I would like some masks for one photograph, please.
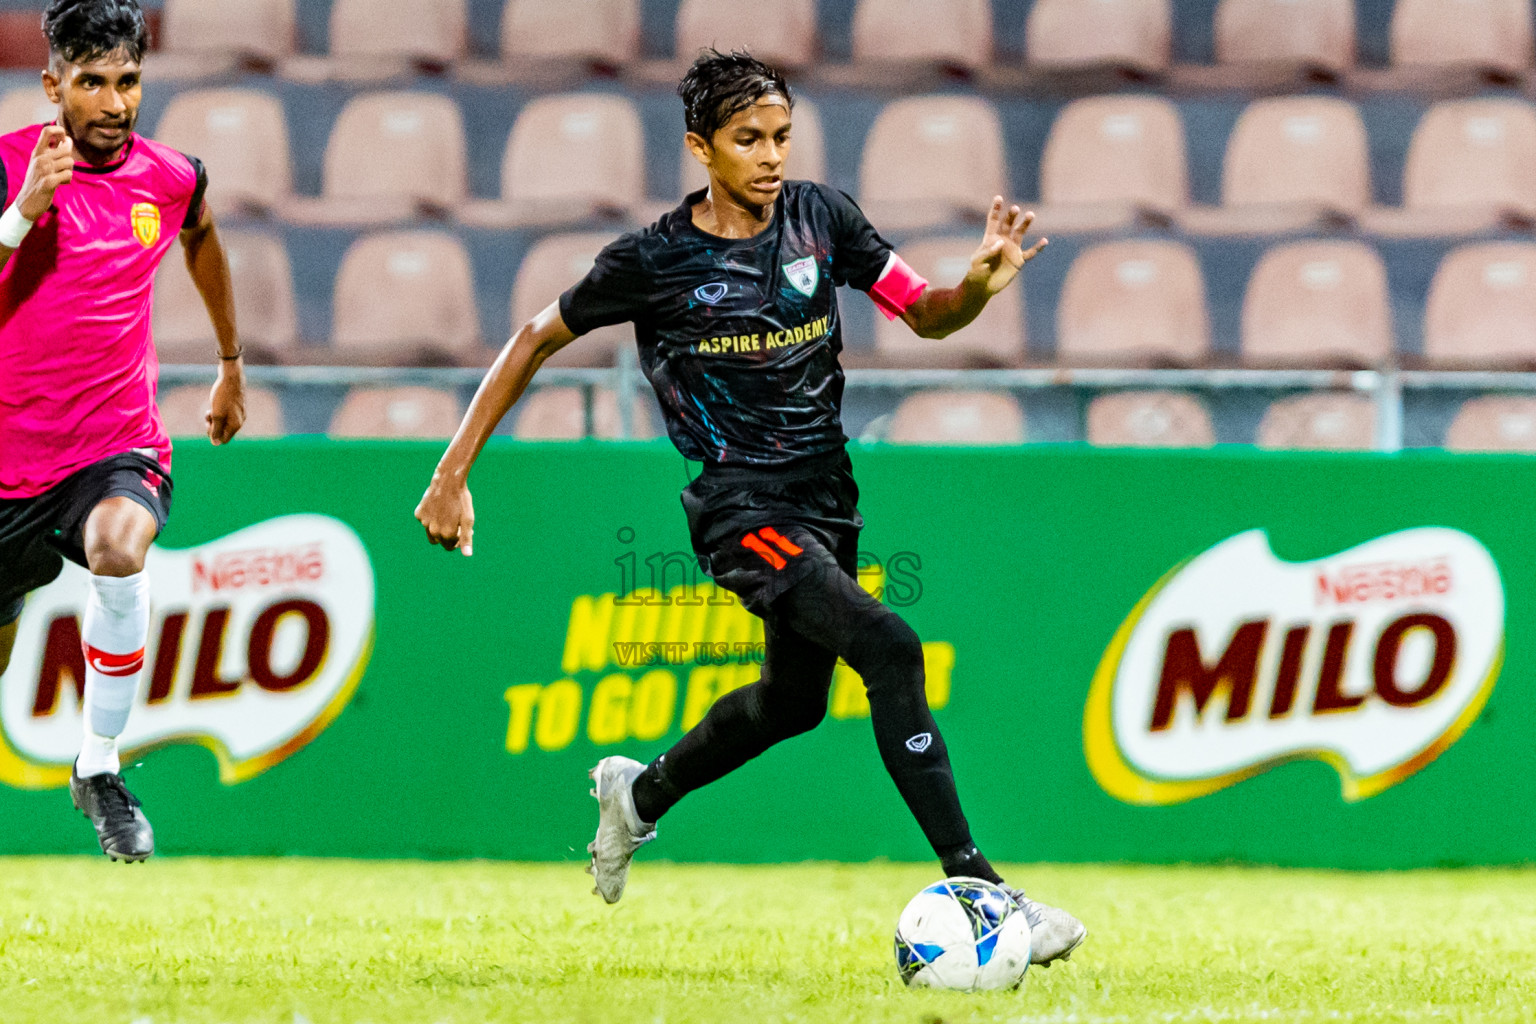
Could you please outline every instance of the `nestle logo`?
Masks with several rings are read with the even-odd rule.
[[[325,569],[321,545],[312,544],[288,549],[264,548],[218,554],[210,563],[195,557],[192,567],[192,585],[194,594],[208,589],[214,592],[238,590],[248,587],[265,587],[318,581],[324,577]]]
[[[1318,606],[1330,604],[1342,605],[1450,595],[1453,581],[1449,558],[1444,555],[1420,562],[1387,562],[1339,567],[1331,573],[1326,568],[1317,572],[1315,597]]]

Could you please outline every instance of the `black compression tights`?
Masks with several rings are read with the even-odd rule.
[[[927,705],[922,649],[918,636],[902,618],[871,596],[852,576],[830,567],[796,584],[774,602],[765,621],[766,651],[761,680],[720,697],[701,722],[635,780],[633,790],[637,811],[643,821],[654,822],[686,794],[717,780],[782,741],[813,729],[826,715],[832,675],[839,655],[860,675],[866,684],[876,742],[885,767],[948,873],[1001,881],[974,846],[958,797],[946,747]]]

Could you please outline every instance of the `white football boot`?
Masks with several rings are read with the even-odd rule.
[[[1072,952],[1086,939],[1087,930],[1084,924],[1068,912],[1028,898],[1022,890],[1004,886],[1025,915],[1031,930],[1031,964],[1047,967],[1057,960],[1069,960]]]
[[[657,838],[654,825],[641,822],[635,809],[631,788],[633,782],[646,768],[645,764],[620,756],[611,756],[601,760],[589,773],[594,783],[591,793],[599,802],[599,824],[595,839],[587,847],[592,859],[586,870],[595,878],[594,893],[601,895],[609,905],[618,902],[624,891],[631,859],[639,847]]]

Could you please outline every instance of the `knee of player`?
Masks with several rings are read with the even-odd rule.
[[[786,737],[798,735],[814,730],[825,718],[828,710],[828,703],[826,697],[819,701],[808,698],[783,710],[779,716],[781,728]]]
[[[94,536],[86,548],[87,561],[92,573],[99,576],[123,577],[135,575],[144,569],[144,554],[130,537]]]
[[[915,631],[899,616],[892,612],[888,612],[879,619],[864,629],[856,639],[847,659],[850,665],[863,676],[867,685],[874,685],[875,678],[890,674],[922,678],[923,662],[922,643]]]

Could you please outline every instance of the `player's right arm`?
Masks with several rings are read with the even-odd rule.
[[[542,363],[578,336],[565,325],[558,302],[551,304],[512,336],[478,389],[461,424],[439,464],[415,514],[425,528],[430,542],[451,550],[457,547],[466,556],[472,555],[473,505],[467,482],[469,472],[496,427],[524,391]]]
[[[16,201],[0,215],[0,267],[4,266],[31,227],[51,206],[58,187],[71,181],[74,167],[74,150],[72,141],[64,129],[56,125],[48,125],[41,131]]]

